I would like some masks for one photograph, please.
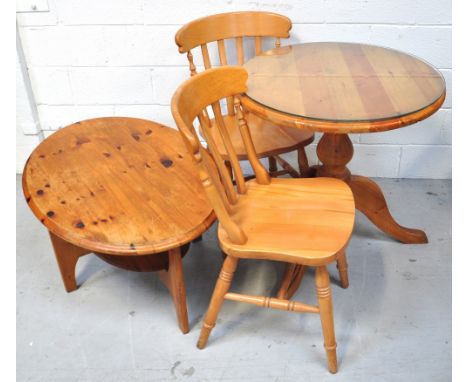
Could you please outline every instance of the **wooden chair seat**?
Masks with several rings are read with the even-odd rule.
[[[314,133],[305,130],[279,126],[248,112],[246,116],[246,120],[251,132],[252,138],[258,157],[261,158],[287,153],[305,146],[313,142],[314,138]],[[223,119],[236,153],[239,160],[248,160],[247,153],[237,123],[235,115],[224,115]],[[228,154],[222,142],[222,138],[219,133],[219,129],[217,127],[213,129],[213,137],[223,159],[229,160]],[[216,124],[214,117],[210,122],[215,126]]]
[[[218,232],[221,246],[225,253],[238,257],[276,260],[314,266],[330,263],[347,244],[353,229],[355,212],[354,202],[351,189],[342,181],[331,178],[304,178],[294,179],[272,178],[270,185],[261,185],[254,180],[247,182],[247,194],[241,195],[234,208],[232,218],[247,235],[248,241],[242,245],[237,245],[231,242],[221,223],[218,228]]]

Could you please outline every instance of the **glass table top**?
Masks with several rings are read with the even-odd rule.
[[[369,45],[351,43],[317,42],[280,47],[264,52],[245,63],[244,67],[249,73],[246,96],[266,107],[280,112],[311,119],[343,122],[374,121],[401,117],[421,110],[435,103],[445,93],[445,83],[441,74],[429,64],[418,58],[392,49]]]

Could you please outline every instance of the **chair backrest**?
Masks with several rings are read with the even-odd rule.
[[[190,73],[193,77],[197,72],[196,67],[193,61],[193,56],[191,50],[197,47],[201,48],[202,56],[205,69],[210,69],[212,66],[207,43],[216,42],[220,65],[228,65],[226,50],[225,40],[230,39],[235,39],[236,45],[237,65],[243,65],[245,53],[244,50],[244,37],[255,37],[255,55],[262,53],[262,38],[267,37],[276,37],[275,47],[280,47],[280,38],[289,38],[289,32],[292,26],[291,20],[284,16],[278,14],[267,12],[248,12],[236,12],[217,14],[197,19],[185,25],[176,33],[175,40],[179,48],[179,53],[187,53],[189,63]],[[229,115],[234,115],[234,107],[232,97],[227,97],[227,109]]]
[[[227,97],[233,97],[238,125],[250,163],[255,173],[257,183],[264,184],[270,184],[270,176],[257,157],[250,133],[237,95],[246,91],[247,71],[241,67],[228,66],[207,70],[190,78],[179,87],[173,96],[171,106],[173,116],[189,152],[193,155],[199,171],[200,178],[215,212],[217,216],[233,243],[242,244],[247,241],[246,235],[231,217],[233,207],[237,202],[240,194],[245,194],[247,189],[240,166],[221,113],[220,100]],[[212,129],[218,129],[230,161],[236,182],[236,189],[214,140]],[[195,118],[199,120],[201,129],[210,149],[209,153],[201,144],[193,125]],[[210,106],[217,122],[212,124],[205,112]]]

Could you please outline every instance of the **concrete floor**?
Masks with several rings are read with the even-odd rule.
[[[225,303],[206,349],[201,351],[195,347],[201,324],[222,261],[213,227],[204,237],[203,241],[193,245],[184,262],[191,332],[185,336],[179,332],[170,295],[152,273],[131,273],[113,267],[91,255],[81,259],[76,270],[80,289],[70,294],[65,293],[46,231],[29,210],[22,197],[20,177],[17,185],[17,381],[170,381],[176,380],[215,381],[449,381],[451,377],[451,185],[450,181],[379,179],[394,215],[400,223],[425,230],[431,242],[427,245],[401,245],[383,234],[358,213],[354,235],[348,250],[350,288],[344,291],[336,284],[337,270],[331,265],[329,269],[334,280],[333,291],[339,371],[335,376],[327,372],[319,316],[262,309],[249,305],[231,302]],[[232,288],[250,294],[274,294],[282,269],[282,264],[264,261],[241,261]],[[315,301],[313,270],[309,270],[296,296],[297,300],[308,302]]]

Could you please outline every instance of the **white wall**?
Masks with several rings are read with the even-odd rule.
[[[278,1],[218,0],[168,1],[146,0],[46,0],[31,2],[21,0],[21,10],[28,10],[31,4],[36,4],[37,11],[17,13],[17,18],[38,111],[41,126],[46,136],[55,130],[80,119],[106,115],[135,116],[156,120],[175,127],[169,108],[170,99],[178,84],[188,76],[186,57],[179,54],[174,42],[174,35],[181,25],[200,16],[228,11],[243,10],[271,10],[288,16],[294,21],[291,43],[326,40],[363,42],[392,47],[417,55],[435,65],[445,76],[448,87],[448,96],[441,110],[430,118],[414,126],[390,132],[352,136],[355,146],[355,156],[350,166],[353,171],[376,177],[451,178],[451,0],[352,0],[302,0]],[[308,152],[311,161],[316,161],[313,146]]]
[[[21,43],[17,34],[16,85],[16,169],[17,173],[21,173],[25,163],[30,153],[39,143],[42,136],[39,125],[36,106],[34,101],[24,57],[21,47]]]

